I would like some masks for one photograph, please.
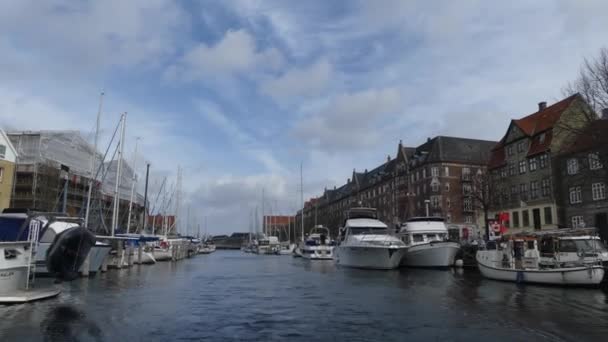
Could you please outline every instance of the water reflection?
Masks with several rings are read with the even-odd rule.
[[[103,341],[103,337],[102,330],[92,321],[87,319],[85,313],[69,305],[60,305],[53,308],[48,311],[46,317],[41,323],[40,329],[45,341],[80,341],[83,337],[88,340]]]
[[[166,341],[183,339],[277,341],[355,340],[360,341],[397,340],[523,340],[584,340],[605,338],[608,332],[607,293],[601,290],[552,288],[533,286],[520,287],[515,284],[485,280],[475,270],[463,269],[444,270],[404,269],[387,272],[336,267],[332,262],[318,261],[312,262],[287,256],[259,256],[219,251],[215,253],[175,263],[168,262],[122,270],[113,270],[95,277],[62,284],[63,292],[57,299],[33,304],[0,308],[0,341],[39,340],[55,341],[76,340],[133,340]]]

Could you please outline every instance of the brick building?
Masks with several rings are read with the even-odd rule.
[[[295,218],[294,216],[280,215],[264,215],[263,218],[263,231],[266,235],[279,237],[279,241],[286,241],[291,240],[294,235],[294,222]]]
[[[318,224],[326,226],[334,237],[338,235],[338,229],[343,225],[347,210],[354,206],[362,205],[377,208],[380,219],[390,225],[402,222],[408,217],[408,165],[414,149],[405,146],[400,142],[397,148],[397,152],[394,158],[388,156],[385,162],[370,171],[366,170],[362,172],[353,171],[350,178],[342,186],[324,190],[323,194],[306,202],[303,209],[305,234],[309,232],[311,228]],[[301,221],[302,209],[297,213],[295,222],[297,237],[301,237]]]
[[[512,120],[504,136],[493,149],[489,166],[495,191],[492,200],[492,214],[509,213],[509,227],[516,230],[545,229],[555,228],[562,223],[558,221],[556,197],[554,187],[560,185],[556,183],[553,159],[563,148],[571,145],[576,137],[574,129],[581,129],[589,123],[585,114],[591,110],[581,96],[576,94],[549,106],[544,102],[540,102],[536,112],[522,118]]]
[[[306,202],[303,209],[305,233],[317,223],[329,227],[332,236],[336,236],[345,219],[345,213],[349,208],[360,205],[376,208],[380,219],[392,227],[396,227],[410,217],[416,215],[425,215],[425,199],[431,202],[431,214],[446,217],[452,226],[467,226],[474,228],[477,215],[475,208],[464,207],[465,197],[463,191],[470,179],[466,176],[485,169],[491,149],[497,142],[470,139],[447,137],[442,136],[431,139],[417,148],[405,147],[400,141],[395,158],[387,157],[385,162],[373,169],[360,172],[353,170],[352,174],[342,186],[324,190],[323,194]],[[296,231],[300,237],[300,231],[302,210],[296,214]]]
[[[468,232],[476,231],[479,219],[482,215],[474,200],[471,196],[473,191],[473,180],[475,176],[486,171],[491,149],[496,145],[496,141],[490,141],[442,136],[433,138],[416,148],[409,165],[410,210],[410,216],[426,216],[427,204],[429,215],[444,217],[449,228],[456,229],[467,228]],[[458,238],[462,237],[460,232]]]

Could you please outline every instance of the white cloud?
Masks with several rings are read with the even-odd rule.
[[[333,151],[346,149],[351,150],[367,147],[376,143],[382,136],[382,129],[390,123],[386,121],[389,114],[396,115],[400,110],[401,104],[399,92],[395,88],[376,89],[352,93],[341,94],[332,99],[328,106],[315,114],[302,118],[295,124],[294,134],[312,147],[327,151]]]
[[[293,97],[316,95],[326,88],[331,80],[332,68],[329,62],[324,58],[311,65],[300,68],[292,68],[276,79],[272,79],[265,82],[261,85],[261,92],[270,96],[277,102],[283,102]]]
[[[168,70],[168,76],[182,78],[188,80],[201,80],[208,76],[227,76],[254,70],[274,70],[280,67],[283,63],[283,58],[281,53],[275,48],[270,48],[262,51],[258,51],[254,38],[246,30],[228,30],[220,41],[213,45],[208,45],[204,43],[200,43],[188,50],[177,64],[171,66]]]

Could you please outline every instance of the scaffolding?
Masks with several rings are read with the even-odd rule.
[[[103,157],[99,152],[95,152],[91,144],[77,131],[25,131],[7,133],[18,154],[15,186],[12,207],[33,208],[46,211],[60,211],[64,204],[63,197],[67,181],[67,194],[65,204],[67,214],[84,217],[90,177],[96,177],[93,183],[90,229],[103,231],[108,218],[111,217],[115,183],[117,161],[102,162]],[[123,158],[120,186],[118,194],[120,211],[120,225],[124,227],[127,220],[126,216],[134,171]],[[137,193],[134,197],[134,215],[139,215],[143,204],[143,196]],[[90,174],[91,160],[94,152],[96,156],[98,169],[97,176]]]

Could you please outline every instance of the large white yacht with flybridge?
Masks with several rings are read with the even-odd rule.
[[[348,211],[345,223],[338,246],[334,248],[334,257],[337,265],[357,268],[378,269],[394,269],[398,267],[407,249],[404,243],[397,237],[389,233],[388,226],[384,223],[377,219],[377,214],[376,209],[370,208],[353,208]]]

